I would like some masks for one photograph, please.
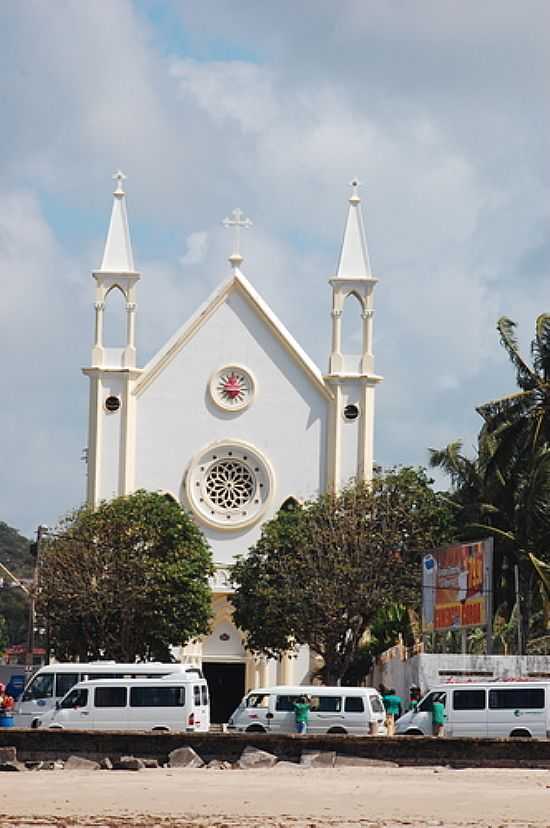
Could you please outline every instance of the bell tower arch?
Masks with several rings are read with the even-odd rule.
[[[87,501],[88,505],[94,506],[101,500],[128,493],[133,489],[135,410],[133,386],[140,372],[136,367],[135,323],[136,301],[136,286],[141,276],[135,269],[130,237],[123,184],[126,177],[119,171],[112,176],[116,182],[111,218],[100,268],[92,273],[95,283],[95,326],[90,368],[82,369],[90,380]],[[104,341],[105,310],[108,303],[126,315],[126,319],[121,319],[122,343],[114,347]]]
[[[373,454],[375,387],[383,378],[374,372],[373,335],[374,309],[374,289],[378,281],[371,272],[358,188],[359,182],[355,179],[351,182],[352,190],[340,256],[336,276],[329,280],[332,292],[331,323],[332,334],[328,374],[324,375],[334,394],[329,432],[328,456],[329,460],[328,479],[330,488],[337,491],[351,479],[368,480],[372,479]],[[357,348],[355,353],[346,353],[342,342],[343,314],[356,313],[356,301],[359,305]]]

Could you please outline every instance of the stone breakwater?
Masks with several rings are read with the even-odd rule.
[[[73,755],[95,762],[108,758],[114,763],[126,757],[154,760],[160,765],[167,765],[171,753],[185,747],[191,748],[206,766],[213,760],[233,765],[239,761],[244,750],[249,747],[272,754],[277,761],[300,762],[303,753],[313,752],[334,755],[336,763],[358,759],[392,763],[400,765],[450,765],[454,767],[517,767],[550,768],[550,741],[523,739],[437,739],[430,737],[358,737],[342,735],[306,736],[270,734],[228,734],[206,733],[187,734],[115,731],[110,732],[0,729],[0,747],[14,747],[20,762],[63,762]]]

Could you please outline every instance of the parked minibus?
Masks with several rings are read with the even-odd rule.
[[[105,679],[78,682],[53,709],[38,719],[37,728],[66,729],[118,730],[169,732],[205,732],[209,730],[210,720],[208,689],[205,679],[188,672],[153,678]]]
[[[78,682],[90,679],[102,679],[152,677],[159,677],[177,673],[182,673],[203,678],[200,668],[189,664],[152,662],[148,663],[118,663],[111,661],[99,661],[91,663],[56,663],[45,666],[36,671],[26,686],[14,712],[14,726],[19,727],[35,727],[38,720],[45,713],[55,708],[56,702],[61,701],[69,690]]]
[[[446,716],[444,735],[451,737],[515,737],[550,738],[550,682],[526,680],[494,680],[486,682],[449,683],[436,686],[421,699],[415,711],[411,711],[400,717],[396,724],[396,735],[432,735],[432,705],[435,700],[445,704]]]
[[[276,686],[256,689],[248,693],[228,721],[227,729],[231,731],[279,733],[295,733],[294,703],[302,696],[306,696],[310,704],[308,734],[333,734],[376,735],[385,733],[385,713],[381,696],[376,689],[360,687],[284,686]]]

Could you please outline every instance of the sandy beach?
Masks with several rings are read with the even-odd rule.
[[[304,769],[283,766],[270,770],[151,769],[138,772],[118,771],[44,771],[2,775],[0,783],[0,826],[32,826],[36,828],[51,826],[188,826],[217,827],[324,828],[328,826],[394,827],[399,826],[512,826],[518,828],[550,825],[550,772],[534,770],[455,770],[448,768],[377,768]]]

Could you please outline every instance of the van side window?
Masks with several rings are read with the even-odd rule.
[[[346,697],[345,701],[344,710],[345,712],[349,712],[360,713],[364,712],[364,707],[363,698],[359,696],[354,696],[352,697]]]
[[[75,689],[70,692],[60,705],[60,709],[73,709],[87,706],[88,700],[88,690],[84,689]]]
[[[116,708],[125,707],[127,702],[127,688],[123,687],[96,687],[94,697],[94,706],[97,708]]]
[[[185,687],[130,687],[130,707],[181,707],[185,705]]]
[[[204,684],[201,688],[202,698],[202,705],[204,706],[208,705],[208,693],[207,688]]]
[[[63,697],[79,680],[79,673],[56,673],[56,690],[55,695],[58,697]]]
[[[269,694],[261,694],[253,693],[248,696],[246,700],[246,708],[268,708],[270,698]]]
[[[490,709],[513,709],[517,708],[530,709],[543,709],[545,706],[545,692],[544,688],[526,688],[492,689],[489,692],[489,705]]]
[[[194,705],[196,706],[200,706],[201,704],[201,695],[200,686],[195,685],[193,689],[194,689]]]
[[[342,700],[341,696],[312,696],[311,701],[311,712],[340,712],[342,708]]]
[[[284,712],[294,712],[294,703],[298,700],[299,696],[295,695],[292,696],[288,695],[278,695],[276,701],[276,710]]]
[[[454,690],[453,695],[453,710],[484,710],[486,706],[486,695],[485,690]]]
[[[382,701],[378,695],[369,695],[369,699],[372,710],[375,713],[385,713],[384,707]]]

